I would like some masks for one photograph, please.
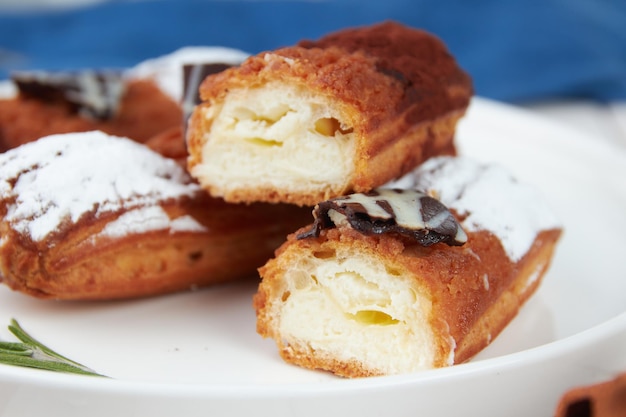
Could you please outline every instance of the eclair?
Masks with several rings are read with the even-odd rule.
[[[206,74],[220,71],[245,59],[248,54],[235,49],[220,47],[185,47],[166,55],[144,61],[131,68],[115,70],[101,68],[58,71],[22,71],[13,73],[10,81],[15,88],[17,95],[0,99],[0,152],[53,134],[100,130],[112,135],[126,137],[149,146],[158,152],[163,149],[167,156],[186,157],[183,130],[191,107],[197,103],[198,84]]]
[[[200,86],[201,103],[192,114],[187,135],[189,154],[188,167],[190,172],[211,195],[233,202],[280,202],[312,206],[321,201],[353,192],[366,192],[406,173],[431,156],[456,154],[453,139],[457,121],[465,114],[473,92],[471,79],[458,65],[441,40],[429,33],[392,22],[372,26],[348,29],[330,34],[316,41],[303,41],[296,45],[258,54],[247,59],[240,65],[207,77]]]
[[[179,104],[163,93],[152,80],[135,79],[127,81],[119,71],[93,70],[85,70],[74,72],[50,72],[34,71],[14,74],[12,80],[17,87],[18,92],[17,96],[0,101],[0,151],[4,151],[49,135],[100,130],[109,134],[131,138],[141,143],[164,131],[182,125],[182,112]]]
[[[47,136],[0,154],[0,281],[13,289],[35,297],[71,300],[119,299],[150,296],[186,290],[256,276],[256,269],[266,261],[288,233],[309,222],[309,210],[289,205],[271,205],[267,204],[235,205],[211,197],[199,187],[179,164],[128,138],[111,136],[98,131]]]
[[[275,340],[281,357],[287,362],[308,368],[325,370],[341,376],[354,377],[411,373],[465,362],[491,343],[536,290],[549,266],[562,230],[560,224],[541,195],[533,188],[517,181],[503,168],[459,157],[438,157],[429,160],[397,183],[369,192],[340,197],[318,204],[314,211],[314,223],[290,235],[271,260],[259,269],[262,280],[254,298],[258,334]]]

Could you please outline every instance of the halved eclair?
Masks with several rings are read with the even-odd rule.
[[[533,188],[518,182],[500,167],[480,164],[467,158],[439,157],[428,161],[402,181],[405,189],[385,189],[333,199],[315,206],[315,223],[292,234],[271,259],[259,271],[263,279],[254,298],[258,334],[274,339],[284,361],[309,368],[326,370],[345,377],[399,374],[446,366],[467,361],[489,344],[516,315],[523,304],[535,291],[549,266],[561,232],[560,224],[543,199]]]
[[[473,91],[470,78],[458,65],[441,40],[429,33],[392,22],[344,30],[313,41],[303,41],[296,45],[252,56],[238,66],[206,78],[199,89],[203,102],[193,112],[188,129],[189,171],[210,194],[232,202],[282,202],[312,206],[321,201],[351,192],[366,192],[406,173],[431,156],[456,153],[453,141],[456,124],[467,108]]]

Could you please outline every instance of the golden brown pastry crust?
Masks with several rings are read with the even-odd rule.
[[[183,130],[183,126],[176,126],[157,134],[146,141],[144,143],[147,147],[167,158],[175,159],[181,167],[186,168],[186,162],[188,154],[185,143]]]
[[[455,153],[453,138],[457,121],[464,114],[473,92],[470,78],[457,64],[440,40],[428,33],[391,22],[387,22],[376,26],[344,30],[315,41],[304,41],[296,46],[284,48],[251,57],[239,66],[206,78],[199,90],[204,101],[192,115],[188,137],[190,172],[203,163],[202,151],[213,122],[205,116],[206,110],[223,101],[233,89],[254,89],[275,81],[292,85],[326,98],[339,109],[342,118],[353,128],[355,140],[354,171],[346,183],[327,185],[312,192],[296,193],[256,184],[245,187],[229,189],[217,189],[209,178],[201,182],[212,194],[222,196],[228,201],[281,201],[303,205],[313,205],[319,201],[347,193],[368,191],[407,172],[430,156]]]
[[[98,130],[114,135],[128,137],[139,142],[145,142],[154,136],[172,128],[181,127],[183,123],[182,112],[179,105],[161,91],[151,80],[133,80],[128,83],[116,116],[108,120],[96,120],[81,116],[71,109],[67,104],[59,102],[46,102],[18,95],[13,99],[0,100],[0,151],[4,151],[52,134]]]
[[[555,417],[575,417],[580,416],[609,417],[621,417],[626,415],[626,371],[612,379],[594,384],[573,388],[565,393],[560,399],[555,413]]]
[[[72,300],[102,300],[152,296],[196,288],[232,280],[255,276],[256,269],[266,261],[288,232],[308,221],[309,211],[294,206],[261,204],[245,205],[232,205],[199,193],[196,197],[172,201],[163,201],[159,206],[173,219],[189,215],[207,229],[201,232],[157,230],[117,237],[99,236],[105,226],[128,211],[122,210],[96,218],[92,216],[85,217],[53,237],[37,243],[27,236],[18,233],[5,222],[0,222],[0,233],[8,243],[0,247],[0,281],[15,290],[40,298]]]
[[[361,360],[345,361],[309,350],[304,344],[300,346],[286,343],[279,330],[278,318],[281,300],[283,298],[285,273],[304,256],[330,256],[342,247],[384,263],[387,268],[412,277],[416,284],[432,303],[429,322],[435,336],[436,352],[433,367],[447,366],[452,350],[455,363],[465,362],[489,344],[515,316],[522,305],[537,288],[543,274],[549,266],[552,255],[561,232],[557,229],[542,231],[526,255],[515,264],[509,259],[497,237],[486,231],[469,233],[468,243],[460,247],[451,247],[441,243],[428,247],[392,235],[366,236],[349,228],[341,227],[322,231],[318,238],[296,239],[297,234],[303,232],[306,228],[289,236],[288,240],[277,251],[275,257],[259,270],[263,279],[254,298],[254,304],[257,314],[257,330],[260,335],[275,339],[281,355],[286,361],[309,368],[327,370],[342,376],[353,377],[377,375],[382,373]],[[489,287],[485,289],[485,275],[489,281]],[[450,336],[456,344],[450,345]]]

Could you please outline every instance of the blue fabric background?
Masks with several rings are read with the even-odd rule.
[[[626,99],[626,0],[384,0],[376,1],[338,0],[332,1],[146,0],[142,1],[110,1],[94,6],[65,10],[0,14],[0,78],[6,78],[13,69],[65,69],[131,66],[143,60],[171,52],[179,47],[191,45],[216,45],[234,47],[253,53],[292,44],[303,38],[317,38],[330,31],[349,26],[368,24],[390,19],[429,30],[443,39],[463,67],[473,76],[478,95],[510,102],[565,97],[581,97],[602,101]]]

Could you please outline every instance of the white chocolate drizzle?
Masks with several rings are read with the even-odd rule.
[[[364,234],[375,234],[394,233],[413,238],[422,245],[427,246],[435,243],[442,242],[452,245],[461,245],[467,241],[467,236],[451,212],[435,198],[416,190],[379,189],[366,194],[360,193],[352,194],[323,202],[317,205],[314,211],[315,222],[311,231],[300,235],[299,238],[317,236],[322,229],[340,226],[348,226]]]
[[[78,113],[84,117],[100,119],[107,119],[113,117],[118,111],[122,96],[125,91],[125,85],[119,72],[113,71],[105,71],[84,70],[73,72],[51,72],[39,71],[19,72],[12,75],[12,79],[22,93],[44,99],[50,96],[62,97],[68,103],[75,107]]]

